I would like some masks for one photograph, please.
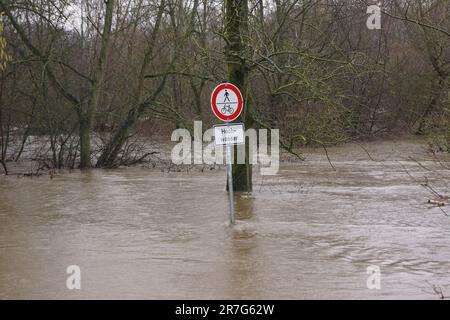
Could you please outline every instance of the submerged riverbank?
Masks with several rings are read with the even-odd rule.
[[[326,147],[316,146],[294,149],[295,155],[280,148],[280,163],[293,163],[304,162],[297,157],[297,155],[303,156],[306,164],[310,161],[326,160],[333,170],[333,161],[352,160],[368,160],[375,161],[398,160],[407,160],[445,162],[450,158],[450,153],[446,152],[441,146],[429,138],[419,138],[415,136],[407,136],[399,139],[387,138],[368,141],[351,142],[336,146]],[[77,171],[77,160],[73,162],[72,168],[62,167],[55,167],[52,162],[59,162],[52,160],[51,149],[45,137],[31,137],[29,143],[23,148],[19,145],[13,145],[8,149],[9,155],[6,164],[9,175],[34,177],[41,176],[52,176]],[[142,138],[135,142],[135,151],[127,155],[127,160],[117,168],[140,167],[158,171],[171,171],[180,172],[216,170],[221,167],[221,163],[214,165],[199,165],[193,163],[189,165],[175,165],[171,158],[172,149],[180,142],[171,142],[169,137]],[[99,143],[95,148],[92,162],[94,163],[101,147]],[[21,156],[19,161],[12,161],[20,150]],[[0,167],[0,176],[5,174],[4,170]],[[206,148],[208,144],[204,144],[202,150]],[[271,153],[269,149],[268,153],[269,157]],[[193,153],[195,148],[191,147]],[[258,163],[255,168],[259,167]]]

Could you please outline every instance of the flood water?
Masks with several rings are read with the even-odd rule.
[[[34,178],[0,177],[0,298],[67,299],[91,298],[146,299],[369,299],[417,298],[438,299],[431,286],[436,285],[450,296],[450,219],[438,208],[430,208],[426,201],[432,196],[419,184],[426,179],[433,188],[443,194],[450,195],[450,171],[426,156],[419,144],[393,143],[367,143],[374,161],[359,147],[352,145],[328,150],[336,171],[332,169],[320,150],[313,152],[304,163],[283,163],[277,176],[260,177],[255,169],[254,192],[250,195],[236,195],[237,224],[232,228],[228,223],[228,199],[225,190],[225,170],[174,172],[136,168],[58,174],[52,181],[47,177]],[[77,264],[81,268],[82,290],[67,290],[66,285],[66,267]],[[381,290],[368,290],[366,283],[369,276],[365,270],[372,265],[379,266],[381,273]]]

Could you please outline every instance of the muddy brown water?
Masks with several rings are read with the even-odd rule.
[[[330,154],[337,171],[333,171],[324,156],[314,151],[304,163],[283,163],[278,176],[255,176],[254,192],[250,195],[236,195],[237,225],[231,228],[227,222],[228,209],[224,169],[202,172],[164,172],[142,168],[132,168],[61,174],[51,180],[47,177],[35,178],[0,177],[0,298],[59,298],[180,299],[306,299],[349,299],[438,298],[431,287],[438,286],[450,297],[450,219],[438,208],[429,208],[426,202],[431,195],[418,184],[427,177],[429,184],[441,194],[450,194],[450,171],[423,153],[421,146],[415,143],[366,143],[375,161],[370,160],[362,149],[354,145],[331,149]],[[82,289],[70,291],[66,287],[66,267],[77,264],[81,269]],[[381,290],[367,289],[367,266],[378,265],[381,271]]]

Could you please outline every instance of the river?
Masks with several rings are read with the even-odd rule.
[[[253,194],[236,194],[237,224],[232,228],[228,223],[228,202],[225,190],[225,169],[184,172],[170,172],[140,167],[58,174],[52,180],[45,176],[37,178],[9,176],[0,178],[0,299],[111,299],[395,299],[437,299],[433,286],[450,295],[450,218],[439,209],[426,204],[431,194],[419,184],[428,178],[428,184],[442,194],[450,195],[450,171],[423,152],[423,146],[413,143],[379,142],[365,144],[373,160],[359,146],[351,145],[329,149],[334,171],[320,150],[312,151],[303,163],[283,162],[278,175],[261,177],[255,172]],[[67,290],[66,285],[66,267],[77,264],[81,269],[81,290]],[[380,289],[367,289],[368,266],[378,266],[381,272]]]

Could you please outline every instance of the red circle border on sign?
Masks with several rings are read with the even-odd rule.
[[[239,117],[243,109],[243,98],[241,93],[239,89],[234,85],[230,83],[222,83],[215,88],[212,93],[211,98],[211,107],[214,114],[222,121],[229,122],[233,121]],[[216,99],[219,92],[226,89],[233,91],[236,95],[238,100],[238,105],[234,113],[230,115],[224,115],[218,111],[218,107],[216,103]]]

